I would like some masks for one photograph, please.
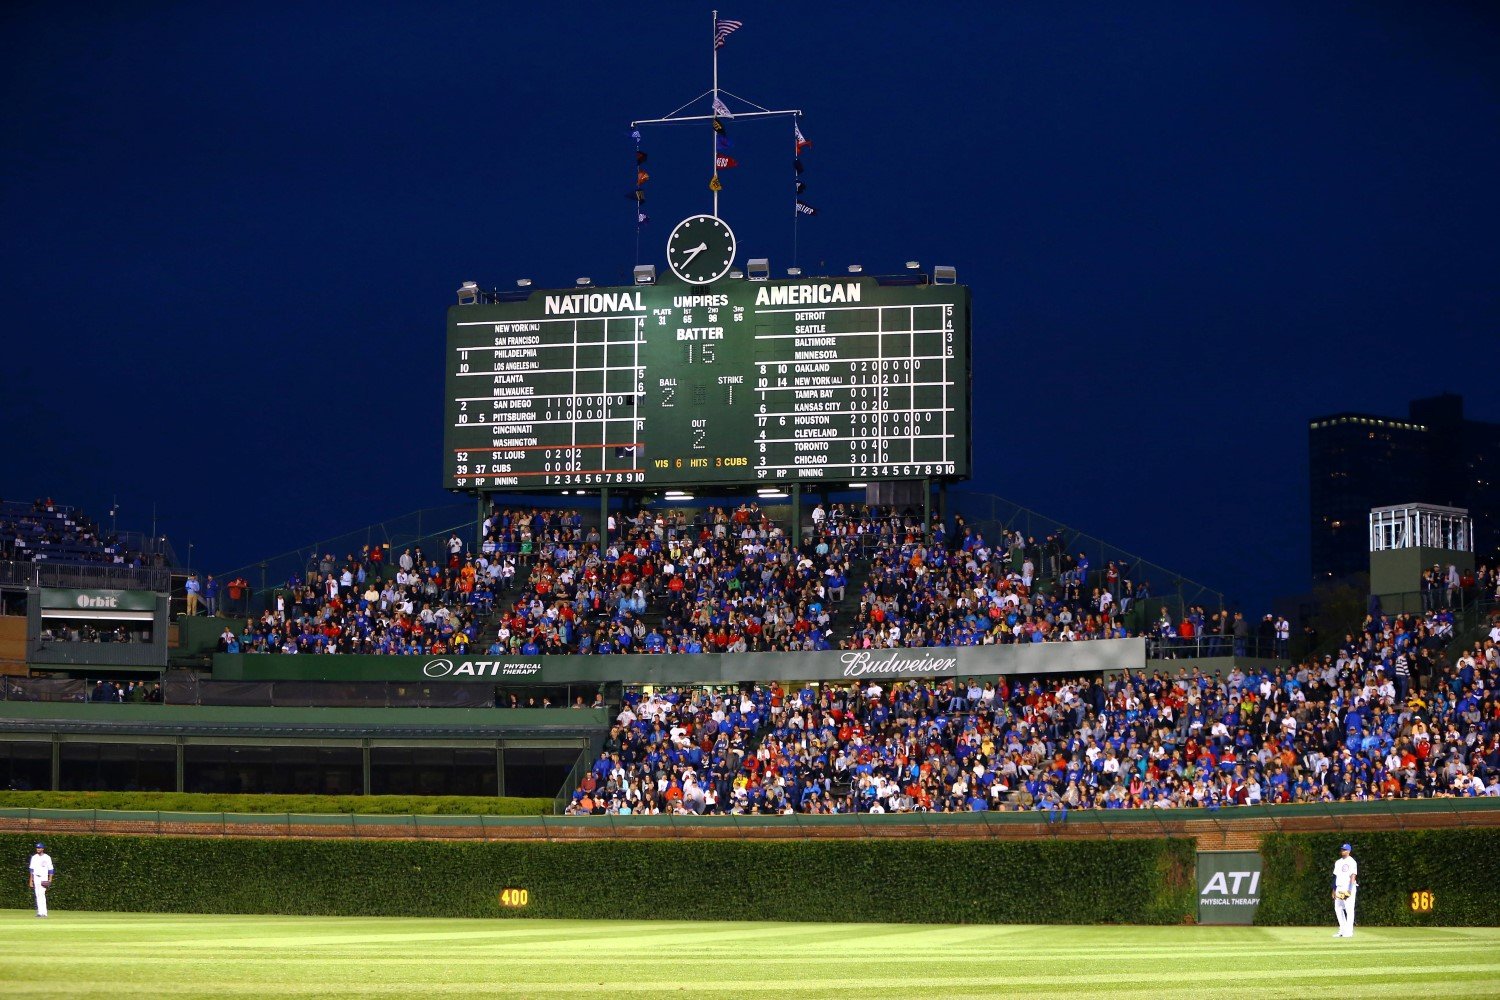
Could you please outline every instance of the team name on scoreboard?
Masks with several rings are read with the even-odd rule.
[[[545,296],[545,315],[562,315],[596,313],[612,313],[632,311],[644,311],[641,292],[627,292],[613,293],[606,292],[578,293]]]
[[[787,305],[822,304],[861,301],[862,286],[857,283],[822,283],[763,286],[758,289],[755,301],[755,305]]]

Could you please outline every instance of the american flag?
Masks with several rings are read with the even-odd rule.
[[[716,21],[716,32],[714,44],[715,49],[723,47],[725,41],[729,35],[743,26],[742,22],[731,20]]]

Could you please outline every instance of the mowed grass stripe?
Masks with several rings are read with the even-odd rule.
[[[1076,927],[569,921],[136,915],[60,913],[48,922],[25,913],[0,911],[0,995],[68,998],[165,996],[171,998],[281,996],[322,1000],[350,997],[534,997],[674,994],[711,997],[1002,996],[1283,997],[1299,1000],[1311,993],[1407,997],[1441,983],[1443,996],[1500,996],[1496,929],[1363,929],[1354,941],[1331,941],[1329,928]]]

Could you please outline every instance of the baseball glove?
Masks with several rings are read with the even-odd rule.
[[[1345,900],[1351,897],[1351,892],[1341,890],[1336,892],[1337,899]]]

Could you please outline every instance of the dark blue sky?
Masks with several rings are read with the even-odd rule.
[[[1471,416],[1500,420],[1493,387],[1500,358],[1500,17],[1494,4],[988,4],[926,8],[897,4],[720,11],[746,23],[723,50],[721,85],[763,105],[804,109],[808,198],[821,215],[799,226],[798,264],[892,270],[908,259],[953,264],[973,290],[978,488],[994,491],[1260,606],[1306,582],[1306,418],[1348,408],[1402,414],[1407,399],[1446,390],[1465,393]],[[212,571],[451,498],[439,488],[443,315],[459,282],[621,280],[636,261],[628,121],[662,115],[708,88],[710,8],[690,5],[362,4],[8,4],[0,15],[0,264],[4,310],[1,496],[53,495],[103,513],[118,493],[122,526],[147,528],[154,500],[164,532]],[[787,126],[742,126],[721,209],[748,255],[792,263]],[[646,132],[652,176],[642,259],[656,262],[673,221],[707,207],[707,136],[686,126]]]

